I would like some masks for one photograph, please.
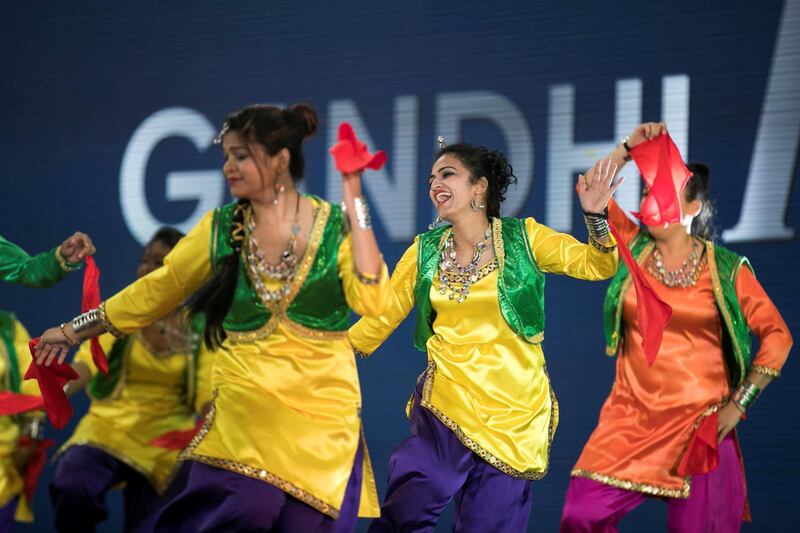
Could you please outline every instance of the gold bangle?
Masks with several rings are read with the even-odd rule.
[[[98,308],[100,321],[105,331],[111,334],[117,338],[121,338],[125,336],[124,334],[113,325],[107,317],[105,307],[105,301],[103,301]]]
[[[80,269],[83,264],[80,262],[75,263],[67,260],[63,255],[61,251],[61,246],[59,245],[56,249],[55,253],[55,257],[61,269],[66,272],[71,272]]]

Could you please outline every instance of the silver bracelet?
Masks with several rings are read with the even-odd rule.
[[[371,216],[370,217],[369,207],[365,199],[361,195],[353,198],[356,218],[359,226],[362,230],[367,230],[372,229]]]
[[[607,219],[600,216],[583,215],[590,238],[600,241],[609,235],[610,231]]]
[[[748,381],[744,381],[733,394],[732,400],[742,413],[746,412],[755,401],[759,395],[761,391],[759,387]]]
[[[95,308],[72,319],[72,328],[74,333],[78,333],[97,325],[101,324],[99,309]]]

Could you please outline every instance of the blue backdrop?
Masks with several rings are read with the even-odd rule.
[[[750,257],[761,281],[797,337],[800,308],[796,270],[800,249],[793,232],[800,224],[796,162],[800,129],[800,0],[749,2],[714,1],[634,2],[348,2],[153,2],[11,3],[0,21],[0,153],[4,158],[2,234],[33,252],[50,248],[78,228],[91,234],[97,244],[103,294],[110,295],[133,279],[142,244],[158,224],[190,227],[202,212],[227,200],[219,150],[209,142],[227,112],[253,102],[288,103],[303,99],[315,103],[323,121],[319,133],[307,143],[306,189],[336,201],[340,190],[327,153],[339,120],[352,120],[360,135],[391,154],[387,170],[365,177],[382,249],[391,266],[432,217],[425,186],[437,134],[506,149],[521,181],[507,201],[507,214],[530,215],[559,229],[585,236],[571,187],[576,172],[604,153],[641,120],[666,120],[687,159],[709,164],[723,243]],[[569,474],[613,381],[614,362],[602,354],[601,305],[606,284],[550,277],[546,292],[548,328],[544,351],[562,412],[547,478],[535,484],[530,531],[556,531]],[[800,442],[793,391],[798,361],[790,357],[783,378],[770,387],[741,428],[754,523],[746,531],[785,531],[799,528],[793,481],[800,474],[795,452]],[[402,409],[425,357],[411,348],[409,323],[404,324],[372,359],[359,362],[364,396],[364,422],[381,494],[392,448],[409,434]],[[37,291],[2,285],[0,306],[15,311],[34,335],[78,312],[80,276],[75,275],[53,290]],[[665,530],[665,505],[652,500],[624,520],[623,531]],[[36,500],[37,525],[20,527],[19,531],[49,531],[53,520],[45,487],[53,471],[48,466]],[[119,531],[120,498],[112,495],[112,517],[100,531]],[[637,179],[629,179],[620,200],[628,206],[638,193]],[[447,532],[451,522],[448,510],[438,529]],[[74,426],[50,435],[63,441]]]

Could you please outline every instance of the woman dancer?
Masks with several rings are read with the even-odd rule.
[[[148,518],[164,503],[158,495],[163,493],[176,467],[178,451],[155,447],[151,441],[170,431],[188,430],[194,426],[196,413],[204,412],[210,399],[210,377],[213,354],[201,348],[202,323],[187,324],[185,313],[177,311],[128,336],[118,339],[109,334],[101,335],[100,341],[110,365],[108,376],[99,373],[93,362],[89,342],[84,342],[71,365],[82,378],[67,384],[67,394],[73,394],[85,386],[92,401],[88,412],[79,423],[74,433],[58,452],[59,462],[50,488],[55,514],[55,525],[58,530],[71,532],[94,531],[96,525],[107,518],[105,499],[107,491],[124,482],[125,531],[145,531]],[[166,256],[184,235],[173,228],[161,228],[145,247],[137,272],[139,279],[161,267]]]
[[[33,520],[29,502],[24,494],[24,473],[43,433],[40,416],[33,413],[14,416],[0,416],[0,531],[12,531],[14,519],[28,523]],[[7,282],[38,288],[50,287],[62,279],[67,273],[81,268],[84,257],[94,254],[95,249],[91,239],[85,234],[76,232],[57,247],[32,257],[21,248],[0,236],[0,279]],[[0,391],[38,395],[39,391],[35,381],[23,381],[22,377],[31,360],[28,348],[29,335],[25,328],[11,312],[0,310]]]
[[[457,531],[525,531],[530,509],[530,480],[543,478],[547,470],[549,449],[558,421],[558,406],[549,382],[541,345],[544,335],[544,273],[564,274],[581,279],[598,280],[612,276],[617,267],[617,254],[603,212],[618,183],[612,184],[610,175],[595,180],[591,187],[581,187],[580,200],[590,232],[590,244],[582,244],[571,236],[556,232],[532,219],[500,218],[500,207],[508,187],[516,178],[502,153],[466,144],[455,144],[439,149],[429,177],[429,195],[441,218],[452,224],[420,235],[402,257],[391,278],[396,300],[384,319],[363,318],[348,332],[353,348],[362,355],[372,354],[415,306],[417,318],[414,345],[427,353],[428,367],[420,377],[409,406],[412,436],[398,446],[390,459],[388,488],[380,519],[373,522],[370,531],[432,531],[444,506],[455,496]]]
[[[342,174],[346,212],[314,196],[300,194],[296,186],[303,176],[302,140],[316,131],[317,116],[309,104],[297,104],[287,109],[259,105],[247,107],[228,116],[220,133],[225,161],[223,171],[237,202],[212,211],[177,245],[161,267],[106,301],[101,308],[44,334],[37,361],[45,364],[65,354],[71,344],[106,331],[129,334],[169,312],[198,289],[191,308],[206,315],[205,338],[212,346],[224,342],[215,359],[211,383],[215,395],[203,428],[181,457],[192,461],[186,488],[159,514],[156,531],[261,530],[290,531],[331,531],[337,526],[344,531],[353,530],[361,499],[362,512],[375,516],[377,500],[367,454],[361,438],[360,393],[355,362],[345,338],[351,309],[362,315],[380,316],[390,293],[387,274],[371,226],[366,203],[361,196],[360,172]]]
[[[668,530],[686,532],[738,532],[745,512],[745,483],[734,429],[759,392],[779,373],[793,343],[787,326],[754,275],[748,260],[710,241],[709,224],[713,211],[708,198],[708,169],[703,165],[688,165],[693,174],[680,197],[683,222],[678,224],[637,227],[613,201],[609,215],[658,296],[672,307],[673,314],[664,331],[661,346],[654,364],[649,366],[641,345],[642,333],[636,317],[635,298],[628,269],[621,266],[608,291],[605,304],[606,343],[609,355],[619,352],[613,389],[600,413],[599,421],[575,466],[564,505],[561,530],[565,532],[617,531],[617,523],[648,496],[668,499]],[[612,162],[622,168],[632,148],[667,131],[664,124],[649,123],[638,126],[632,135],[609,155]],[[705,426],[706,417],[711,417],[711,445],[718,443],[715,466],[707,453],[695,458],[692,443]],[[760,337],[760,349],[754,358],[750,353],[750,333]],[[688,463],[701,464],[700,473],[683,472]]]

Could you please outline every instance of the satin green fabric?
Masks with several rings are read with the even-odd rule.
[[[499,304],[504,320],[515,333],[529,342],[539,343],[544,330],[544,295],[545,277],[532,255],[524,220],[513,218],[492,219],[493,234],[503,236],[493,240],[495,254],[500,264],[496,290]],[[429,293],[438,268],[441,251],[451,229],[443,226],[419,236],[417,267],[418,275],[415,287],[415,298],[417,305],[417,321],[414,336],[414,346],[421,351],[426,351],[428,339],[433,335],[433,324],[436,318],[430,302]]]
[[[746,257],[740,256],[729,250],[711,242],[704,241],[708,256],[712,285],[717,307],[724,325],[723,332],[724,357],[730,382],[735,385],[741,384],[751,363],[751,345],[750,332],[743,314],[735,289],[736,278],[741,267],[752,268]],[[619,347],[622,321],[622,309],[621,300],[631,285],[629,269],[621,262],[619,268],[607,291],[604,303],[604,329],[606,344],[606,350],[609,355],[615,355]],[[640,265],[648,256],[654,246],[654,239],[646,232],[640,231],[630,244],[631,253]]]
[[[60,266],[55,256],[56,248],[46,252],[31,256],[21,248],[0,236],[0,279],[7,282],[37,288],[50,287],[62,279],[67,273]]]
[[[285,311],[288,318],[305,327],[325,331],[345,331],[349,324],[349,310],[338,272],[338,250],[346,236],[342,210],[337,206],[327,204],[324,209],[318,209],[314,224],[324,227],[319,246],[310,269],[299,292]],[[245,269],[245,261],[240,259],[238,280],[233,302],[223,324],[225,330],[237,332],[253,331],[265,325],[271,317],[271,312],[262,302],[250,282]],[[236,204],[229,204],[217,210],[214,215],[214,228],[212,234],[216,244],[212,248],[212,264],[217,265],[224,257],[233,253],[230,241],[233,216]],[[319,205],[324,205],[318,198],[314,197]],[[327,221],[319,219],[327,215]]]

